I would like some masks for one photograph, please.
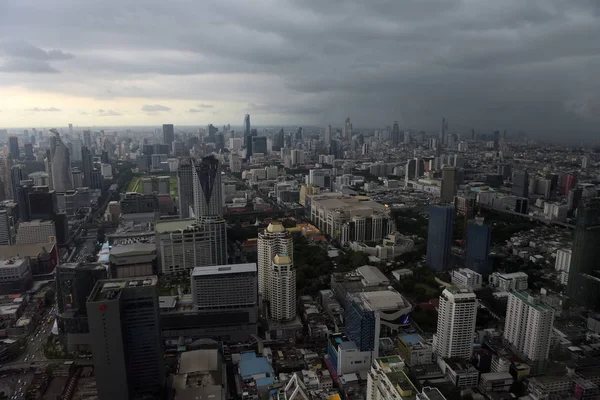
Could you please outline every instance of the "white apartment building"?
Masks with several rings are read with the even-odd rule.
[[[16,244],[22,244],[47,243],[56,241],[56,235],[55,222],[48,220],[34,220],[27,222],[21,222],[18,227]]]
[[[111,164],[103,163],[101,165],[101,174],[103,178],[104,179],[108,179],[108,180],[112,179],[113,175],[112,172],[112,168]]]
[[[480,289],[482,286],[482,275],[470,269],[466,268],[460,268],[452,271],[452,283],[457,286],[464,289],[473,290]]]
[[[568,281],[568,277],[570,268],[572,252],[571,249],[558,249],[556,255],[555,270],[560,273],[560,280],[562,285],[567,285]]]
[[[548,358],[551,342],[554,318],[554,310],[540,302],[540,299],[525,291],[513,292],[509,295],[504,332],[504,339],[512,345],[513,347],[530,361],[542,361]]]
[[[392,356],[375,359],[367,376],[367,389],[366,400],[393,400],[414,399],[418,391],[405,373],[405,364],[401,358],[397,356]]]
[[[274,257],[278,254],[286,254],[290,256],[293,262],[293,240],[290,232],[286,230],[280,221],[275,221],[270,223],[268,227],[263,232],[259,232],[257,244],[258,268],[258,285],[259,293],[265,301],[269,299],[270,277],[270,273]]]
[[[441,293],[439,306],[437,331],[433,339],[434,353],[443,358],[451,358],[455,357],[469,359],[472,353],[472,346],[474,337],[477,309],[477,300],[474,293],[466,289],[462,289],[454,287],[448,287]]]
[[[329,169],[310,169],[309,172],[308,181],[307,183],[317,186],[321,188],[325,188],[329,189],[331,187],[332,177],[332,171]]]
[[[521,291],[528,289],[528,276],[525,272],[505,273],[501,273],[495,272],[490,275],[488,279],[490,285],[499,289],[503,291],[512,291],[510,290]]]
[[[6,260],[0,260],[0,284],[3,283],[21,281],[26,279],[30,279],[32,273],[30,267],[29,259],[10,259]]]
[[[291,257],[287,254],[279,254],[274,257],[270,274],[269,301],[270,315],[273,320],[282,322],[293,320],[296,316],[296,271]]]

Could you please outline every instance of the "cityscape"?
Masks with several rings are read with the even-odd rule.
[[[286,0],[157,1],[106,0],[100,3],[59,0],[32,2],[8,0],[0,6],[0,368],[0,400],[600,400],[600,91],[598,87],[600,12],[595,2],[377,1],[322,2]]]
[[[1,380],[0,390],[7,398],[132,399],[354,399],[592,399],[600,396],[600,275],[596,263],[600,240],[599,151],[588,147],[553,145],[504,131],[453,133],[450,120],[442,117],[439,132],[403,130],[397,121],[378,129],[355,129],[351,119],[323,127],[255,127],[248,113],[239,126],[109,128],[66,127],[0,130],[4,144],[0,161]]]

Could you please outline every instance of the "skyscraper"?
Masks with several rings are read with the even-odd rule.
[[[250,115],[248,114],[246,114],[244,118],[244,139],[247,140],[246,138],[250,136],[251,130],[250,119]],[[247,148],[247,143],[245,143],[245,144]]]
[[[516,196],[521,197],[528,198],[529,180],[529,176],[527,170],[522,171],[518,171],[514,173],[513,180],[512,194]]]
[[[174,132],[174,128],[173,124],[163,124],[163,145],[168,145],[170,149],[171,148],[171,144],[175,139]]]
[[[159,319],[159,305],[156,285],[157,277],[138,277],[140,278],[105,280],[98,281],[89,296],[86,304],[90,333],[92,337],[92,350],[98,395],[100,400],[125,400],[144,395],[158,395],[165,383],[165,370]]]
[[[0,210],[0,244],[1,246],[5,245],[9,245],[13,244],[8,212],[7,210]]]
[[[436,271],[442,271],[448,269],[450,262],[451,251],[453,231],[454,215],[455,210],[453,206],[439,206],[431,205],[429,208],[429,217],[426,262],[426,264]]]
[[[18,203],[19,209],[19,217],[20,221],[25,222],[31,220],[31,214],[30,195],[33,191],[33,181],[29,180],[22,180],[16,189],[16,197],[15,201]]]
[[[504,339],[509,343],[530,362],[535,361],[543,361],[548,359],[552,335],[554,318],[554,309],[541,303],[539,298],[526,291],[520,292],[514,291],[510,293],[508,300],[504,331]]]
[[[0,179],[3,183],[5,193],[4,194],[6,199],[13,199],[11,179],[12,156],[10,154],[6,156],[0,156]]]
[[[278,151],[285,147],[284,138],[284,131],[283,126],[280,131],[276,134],[274,135],[272,147],[274,151]]]
[[[83,187],[92,187],[92,172],[94,169],[94,164],[92,160],[92,153],[86,145],[81,148],[81,161],[82,163],[81,170],[83,177]]]
[[[53,187],[57,192],[62,193],[73,189],[72,182],[70,155],[67,146],[63,143],[57,130],[52,128],[50,131],[56,135],[55,138],[53,150],[51,148],[51,153],[52,177]]]
[[[439,300],[437,332],[433,339],[435,353],[440,357],[447,358],[451,358],[455,357],[465,359],[470,359],[472,352],[476,322],[477,308],[477,300],[475,294],[466,289],[461,289],[454,287],[447,287],[441,294]]]
[[[456,168],[449,166],[444,166],[442,169],[441,194],[441,203],[452,203],[456,194]]]
[[[346,118],[343,131],[343,136],[344,140],[347,140],[351,139],[352,135],[352,124],[350,121],[350,117]]]
[[[593,309],[600,309],[600,293],[598,293],[598,287],[600,287],[600,282],[597,264],[600,257],[600,208],[600,198],[593,198],[586,201],[578,207],[576,224],[572,249],[572,255],[567,286],[567,292],[568,296],[580,304]]]
[[[75,161],[82,161],[82,149],[83,147],[82,142],[80,139],[76,139],[71,142],[72,148],[72,160]]]
[[[9,153],[12,155],[13,159],[19,159],[20,157],[19,145],[18,141],[18,137],[14,136],[10,136],[9,139]]]
[[[52,151],[50,150],[46,150],[46,155],[44,159],[45,169],[46,174],[47,172],[48,178],[48,185],[50,189],[54,188],[53,182],[52,163]]]
[[[447,137],[448,123],[444,116],[442,122],[439,139],[439,141],[438,145],[442,147],[444,147],[447,143]]]
[[[261,136],[254,136],[251,138],[252,142],[252,154],[264,154],[266,155],[268,151],[267,144],[267,137]]]
[[[397,121],[394,121],[392,129],[391,138],[392,145],[398,145],[400,142],[400,132],[399,125]]]
[[[278,254],[287,254],[293,259],[293,242],[291,234],[278,220],[270,223],[266,229],[258,234],[258,242],[257,246],[258,258],[258,282],[259,293],[265,301],[269,299],[270,281],[270,273],[274,257]]]
[[[326,145],[329,145],[330,141],[331,143],[332,135],[332,128],[330,124],[325,128],[324,139],[324,141]]]
[[[471,222],[467,226],[467,234],[466,267],[480,274],[485,278],[489,275],[491,267],[489,260],[489,255],[491,244],[491,227],[486,225],[481,225]]]
[[[296,316],[296,271],[291,256],[286,253],[282,253],[274,256],[271,266],[269,287],[269,308],[271,318],[275,321],[284,322],[293,320]]]
[[[227,238],[226,223],[223,217],[222,188],[221,185],[221,172],[219,162],[214,156],[208,156],[198,162],[194,161],[193,168],[194,208],[197,224],[205,230],[210,240],[211,257],[213,265],[222,265],[227,264]]]
[[[178,200],[179,216],[182,218],[189,218],[190,214],[189,209],[194,203],[194,187],[192,158],[185,158],[180,160],[177,172],[178,192]]]
[[[27,178],[26,174],[24,170],[25,166],[22,164],[18,164],[11,167],[11,182],[13,197],[11,198],[17,202],[17,188],[19,187],[22,180],[26,180]]]

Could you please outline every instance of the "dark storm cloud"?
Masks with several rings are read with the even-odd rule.
[[[504,129],[557,134],[567,129],[572,133],[592,132],[600,121],[599,105],[600,59],[600,3],[592,0],[478,0],[405,0],[401,1],[367,0],[266,0],[144,1],[107,0],[101,3],[48,0],[42,3],[7,0],[0,21],[0,37],[7,39],[0,48],[0,72],[13,72],[9,78],[0,80],[0,86],[15,84],[34,89],[101,98],[135,97],[145,99],[142,111],[154,115],[171,109],[159,104],[164,98],[244,103],[256,121],[285,120],[291,123],[340,125],[349,116],[356,126],[385,126],[398,119],[404,128],[437,130],[442,114],[450,120],[450,131]],[[208,103],[188,109],[189,113],[201,112]],[[240,116],[230,116],[219,105],[220,114],[233,121]],[[61,74],[45,75],[32,72],[55,72],[59,61]],[[49,27],[37,15],[54,22]]]
[[[36,107],[34,108],[28,109],[25,111],[34,112],[59,112],[62,110],[55,107],[44,108]]]

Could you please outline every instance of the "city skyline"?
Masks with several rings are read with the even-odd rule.
[[[565,3],[553,1],[538,4],[479,2],[470,5],[457,2],[402,3],[373,6],[369,1],[338,4],[263,1],[250,4],[237,1],[170,4],[153,0],[138,8],[112,0],[100,7],[92,4],[69,4],[63,0],[54,0],[41,4],[5,3],[0,26],[0,88],[11,101],[0,104],[2,128],[61,125],[140,125],[165,123],[196,124],[198,120],[216,123],[231,122],[241,123],[244,113],[253,114],[253,121],[278,125],[285,123],[323,126],[350,117],[356,127],[386,125],[398,119],[400,126],[438,132],[440,115],[448,118],[450,131],[507,129],[512,132],[522,130],[535,136],[591,138],[598,121],[599,96],[595,77],[598,65],[593,38],[600,33],[597,9],[593,3]],[[211,29],[200,28],[194,23],[199,17],[210,22]],[[38,18],[55,22],[50,30]]]

